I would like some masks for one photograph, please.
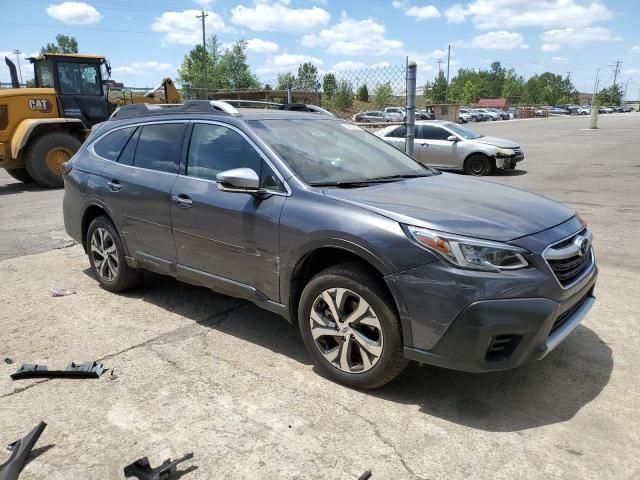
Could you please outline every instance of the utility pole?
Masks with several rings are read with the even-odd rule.
[[[16,49],[12,52],[16,55],[19,71],[20,79],[20,83],[24,83],[23,82],[21,71],[20,59],[19,56],[22,52],[21,50],[17,49]]]
[[[450,64],[450,59],[451,47],[452,46],[448,45],[447,67],[446,85],[445,94],[445,104],[448,103],[448,88],[449,84]]]
[[[200,19],[202,24],[202,35],[203,57],[203,78],[205,87],[207,83],[207,52],[206,45],[205,24],[205,20],[208,15],[202,9],[201,14],[202,15],[198,15],[194,18]]]
[[[567,73],[567,80],[571,81],[570,80],[572,72],[570,71],[565,72]]]
[[[437,59],[439,74],[441,71],[441,65],[443,61],[442,59]]]
[[[614,73],[613,86],[615,87],[618,74],[619,74],[621,64],[624,63],[619,60],[617,60],[615,64]]]

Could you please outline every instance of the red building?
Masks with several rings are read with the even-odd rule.
[[[492,108],[506,110],[509,108],[509,100],[505,98],[500,98],[498,99],[480,99],[477,105],[478,108]]]

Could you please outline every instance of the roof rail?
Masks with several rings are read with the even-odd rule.
[[[294,111],[303,111],[324,114],[330,116],[336,116],[327,110],[312,104],[294,103],[279,103],[267,101],[236,99],[224,99],[220,101],[236,106],[248,108],[247,106],[254,105],[283,110]]]
[[[190,100],[185,102],[183,108],[186,111],[209,112],[215,110],[234,116],[240,116],[241,114],[237,109],[225,101],[209,100]]]
[[[174,108],[181,107],[181,104],[156,104],[141,103],[137,104],[128,104],[116,108],[109,118],[110,119],[116,119],[132,117],[152,113],[164,111],[169,108]]]

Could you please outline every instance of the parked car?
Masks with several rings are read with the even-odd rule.
[[[584,105],[577,108],[577,114],[580,115],[590,115],[591,113],[591,106],[587,105]]]
[[[472,116],[469,112],[460,110],[459,112],[458,119],[458,123],[467,123],[471,121],[472,121]]]
[[[501,120],[500,119],[500,114],[495,112],[488,109],[476,109],[476,111],[486,115],[487,119],[491,121]]]
[[[365,112],[361,112],[356,114],[352,117],[353,121],[357,122],[368,123],[379,123],[397,121],[397,117],[387,113],[379,111],[369,111]]]
[[[535,117],[547,117],[548,115],[548,110],[547,108],[537,107],[539,108],[534,108],[534,110],[533,112]]]
[[[404,121],[406,118],[406,113],[404,109],[400,107],[387,107],[382,111],[390,115],[394,118],[394,121]]]
[[[432,111],[424,110],[416,110],[415,117],[416,120],[432,120],[436,117],[435,116]]]
[[[465,108],[460,108],[459,111],[462,114],[466,114],[470,116],[470,121],[475,122],[484,121],[488,119],[487,115],[474,109],[463,107]]]
[[[506,120],[510,119],[510,117],[509,112],[505,111],[506,110],[494,109],[487,109],[490,110],[490,111],[498,114],[500,120]]]
[[[604,114],[614,113],[615,111],[616,110],[612,107],[599,107],[598,110],[599,113]]]
[[[414,150],[415,159],[426,165],[442,169],[462,171],[469,175],[488,175],[496,170],[514,169],[517,163],[525,159],[521,148],[517,143],[501,138],[484,136],[452,122],[442,121],[421,121],[416,123]],[[380,137],[399,148],[404,150],[404,139],[406,132],[405,126],[389,126],[375,133]]]
[[[548,109],[549,116],[550,115],[569,115],[570,111],[568,109],[561,107],[552,107]]]
[[[149,270],[246,300],[279,314],[298,326],[307,351],[319,369],[332,379],[359,388],[376,388],[396,377],[410,360],[473,372],[504,370],[539,360],[553,350],[578,326],[593,304],[597,269],[586,224],[569,208],[537,194],[478,179],[444,173],[425,167],[365,130],[336,118],[309,112],[250,110],[240,111],[223,102],[194,101],[170,109],[139,104],[122,107],[109,120],[98,125],[73,158],[63,166],[65,188],[63,208],[66,231],[85,248],[93,276],[106,291],[122,292],[140,283],[142,270]],[[271,322],[270,318],[253,315],[251,322]]]

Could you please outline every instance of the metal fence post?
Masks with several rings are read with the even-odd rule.
[[[412,156],[414,149],[415,123],[416,91],[417,65],[415,61],[410,61],[407,63],[406,84],[407,93],[406,96],[407,101],[406,110],[406,130],[405,151],[407,155]]]

